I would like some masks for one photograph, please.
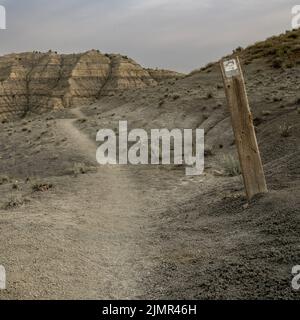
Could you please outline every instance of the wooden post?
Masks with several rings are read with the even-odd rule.
[[[233,59],[221,61],[221,67],[226,95],[231,115],[232,124],[238,151],[241,168],[248,200],[250,200],[257,194],[268,192],[261,159],[256,137],[252,116],[249,105],[242,69],[238,58],[233,58]]]

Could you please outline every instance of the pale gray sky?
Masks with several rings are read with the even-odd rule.
[[[42,0],[0,0],[0,5],[6,6],[7,16],[7,30],[0,30],[0,54],[24,51],[46,51],[50,49],[57,50],[61,53],[80,52],[94,48],[109,53],[121,53],[129,56],[146,67],[159,67],[188,72],[216,59],[230,52],[234,48],[247,45],[291,28],[291,8],[297,4],[297,0],[153,0],[62,0],[58,1]]]

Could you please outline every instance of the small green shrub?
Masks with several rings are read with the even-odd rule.
[[[29,202],[29,200],[25,198],[23,198],[19,196],[12,196],[8,201],[8,202],[4,204],[3,209],[6,210],[11,210],[19,207],[23,205],[28,202]]]
[[[45,192],[53,188],[53,185],[52,184],[44,183],[36,183],[32,185],[32,190],[35,192]]]
[[[92,167],[87,165],[83,163],[75,163],[71,171],[71,173],[75,176],[77,176],[81,174],[87,174],[87,173],[95,171],[95,167]]]
[[[226,175],[231,176],[237,176],[241,174],[241,170],[239,160],[237,160],[234,156],[230,155],[224,155],[222,161],[223,168]]]
[[[268,116],[272,114],[273,113],[269,110],[263,110],[262,113],[263,116]]]
[[[158,105],[159,105],[160,108],[164,103],[164,100],[160,100]]]
[[[285,123],[279,128],[280,130],[280,135],[285,138],[291,136],[291,134],[292,126],[291,126],[286,123]]]
[[[206,99],[212,99],[213,98],[213,94],[210,92],[208,92],[206,96]]]
[[[272,61],[272,66],[274,69],[278,69],[282,68],[283,62],[281,58],[277,58]]]
[[[10,178],[7,176],[0,176],[0,185],[2,185],[10,182]]]

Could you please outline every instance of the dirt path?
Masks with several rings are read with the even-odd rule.
[[[68,137],[71,144],[83,154],[85,155],[86,159],[96,164],[96,143],[92,141],[84,134],[78,130],[74,124],[76,120],[80,118],[84,118],[84,114],[80,111],[81,110],[77,108],[71,110],[71,113],[74,117],[74,119],[63,119],[57,120],[57,124],[59,129],[64,135]]]
[[[37,199],[26,208],[26,216],[23,208],[17,209],[5,220],[9,230],[7,241],[3,246],[5,254],[2,262],[7,268],[9,283],[9,289],[4,293],[4,298],[29,298],[80,299],[135,298],[143,296],[144,292],[140,282],[143,277],[141,273],[151,261],[145,257],[146,245],[144,227],[147,223],[146,205],[140,200],[144,197],[131,177],[133,169],[129,167],[111,166],[103,166],[96,173],[79,176],[76,181],[71,177],[65,177],[60,183],[66,189],[43,195],[43,200]],[[95,162],[96,144],[74,126],[75,119],[59,119],[57,123],[57,128],[63,135],[68,137],[69,142],[90,160]],[[73,110],[74,117],[82,117],[80,110]]]
[[[112,167],[102,167],[97,174],[86,181],[86,192],[80,194],[76,206],[83,214],[85,221],[77,231],[84,235],[77,238],[78,245],[84,250],[83,255],[88,262],[91,258],[93,266],[89,265],[84,275],[86,282],[81,284],[89,290],[83,296],[89,296],[94,291],[99,299],[99,289],[103,298],[119,298],[136,297],[142,293],[135,282],[136,276],[131,261],[133,257],[139,254],[136,242],[136,235],[140,234],[140,213],[143,204],[137,201],[140,197],[130,178],[130,170],[117,166]],[[59,127],[71,138],[78,148],[87,158],[95,163],[96,144],[76,128],[72,119],[60,120]],[[85,117],[79,109],[73,109],[72,114],[78,118]],[[74,207],[68,210],[69,215],[73,215]],[[66,203],[74,203],[72,196]],[[87,257],[90,251],[91,257]],[[73,227],[78,228],[74,223]]]

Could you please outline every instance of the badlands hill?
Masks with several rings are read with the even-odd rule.
[[[182,75],[172,71],[145,69],[128,57],[114,54],[103,54],[96,50],[92,50],[81,54],[60,55],[55,52],[42,53],[38,52],[13,54],[0,57],[0,120],[13,116],[24,116],[29,112],[41,113],[46,111],[72,107],[91,103],[105,95],[112,95],[119,90],[141,88],[155,85],[162,80],[182,76]]]

